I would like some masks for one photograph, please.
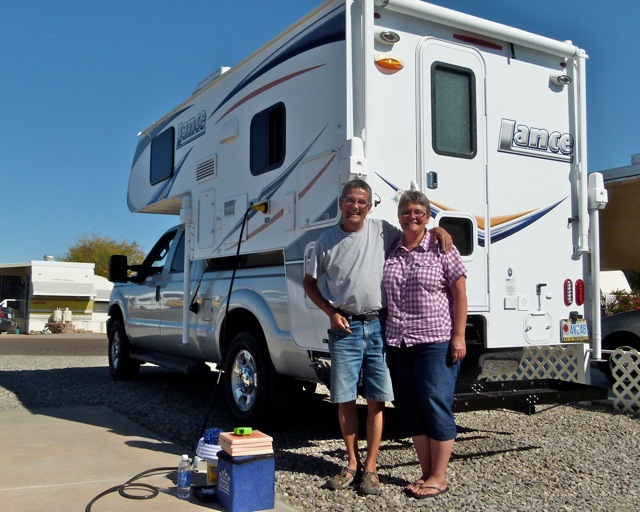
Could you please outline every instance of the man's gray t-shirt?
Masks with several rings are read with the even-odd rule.
[[[348,233],[342,230],[340,226],[336,226],[322,233],[316,242],[315,251],[308,262],[306,273],[317,279],[319,289],[323,297],[335,308],[354,314],[360,314],[381,309],[386,303],[382,287],[382,276],[386,252],[402,234],[400,230],[383,220],[366,218],[362,229],[356,232]]]

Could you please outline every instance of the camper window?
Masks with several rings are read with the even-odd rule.
[[[431,76],[432,122],[432,145],[435,152],[439,154],[463,158],[474,158],[476,153],[476,114],[475,77],[472,71],[468,69],[439,62],[432,65]]]
[[[468,256],[472,254],[474,250],[473,239],[474,241],[474,227],[472,222],[469,218],[443,216],[438,221],[438,225],[451,234],[454,244],[462,256]]]
[[[285,156],[286,114],[284,104],[280,102],[270,107],[255,115],[251,121],[250,136],[250,168],[252,175],[259,175],[278,168],[283,164]]]
[[[172,176],[174,163],[174,135],[175,131],[172,126],[154,138],[151,143],[150,178],[150,184],[155,185]]]

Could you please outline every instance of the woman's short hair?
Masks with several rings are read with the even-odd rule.
[[[411,190],[403,193],[399,200],[398,207],[398,215],[403,210],[406,205],[411,204],[419,205],[424,207],[427,215],[430,215],[430,203],[426,195],[419,191],[415,190]]]

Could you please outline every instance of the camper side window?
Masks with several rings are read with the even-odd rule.
[[[476,110],[475,77],[470,69],[443,63],[437,62],[432,65],[431,74],[432,130],[432,142],[433,150],[438,154],[470,159],[475,157],[477,151],[476,134]]]
[[[171,127],[166,130],[154,138],[151,143],[150,170],[150,184],[155,185],[165,180],[173,175],[174,159],[174,139],[175,129]]]
[[[471,220],[463,217],[454,217],[444,216],[438,220],[438,226],[442,227],[451,235],[454,244],[459,251],[461,256],[470,256],[474,251],[474,227]]]
[[[285,158],[286,126],[286,113],[284,104],[280,102],[255,115],[251,121],[250,134],[250,170],[252,175],[259,175],[280,167],[283,163]]]

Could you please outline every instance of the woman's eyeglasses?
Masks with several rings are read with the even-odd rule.
[[[426,212],[419,210],[405,210],[400,212],[401,217],[406,217],[415,216],[415,218],[419,219],[423,218],[426,214]]]

